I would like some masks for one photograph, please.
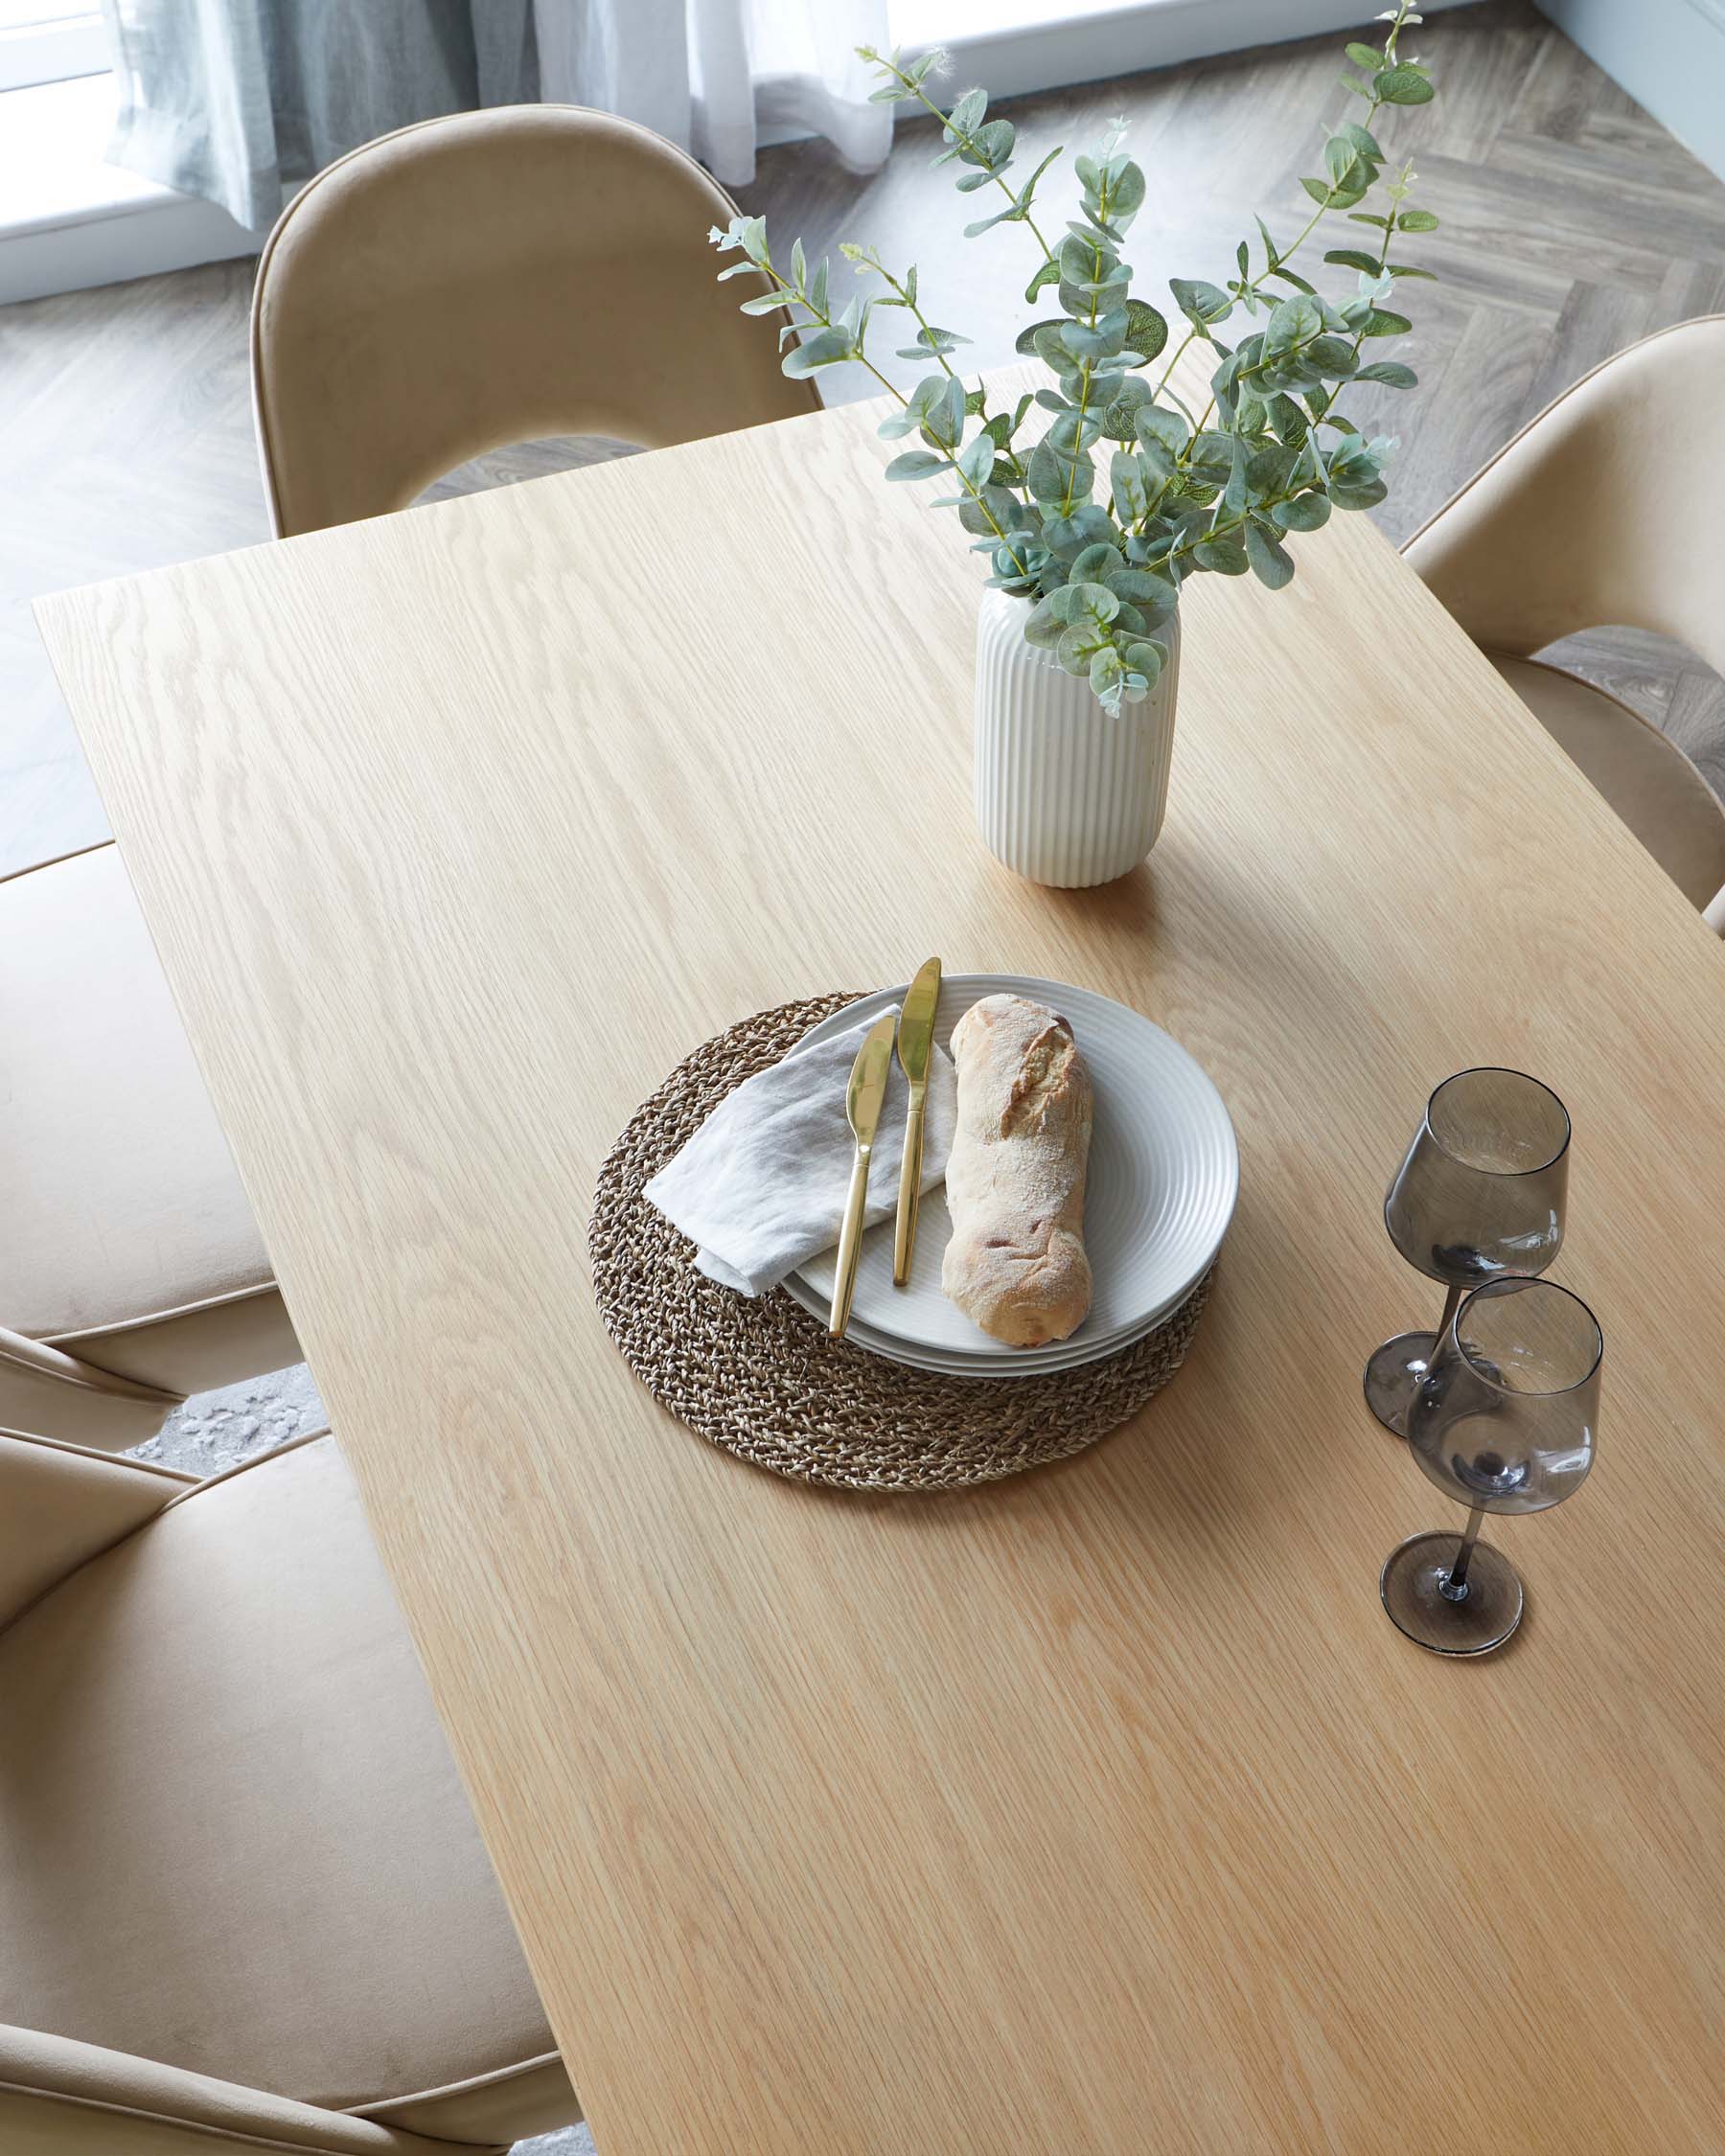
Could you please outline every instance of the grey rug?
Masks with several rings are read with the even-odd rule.
[[[219,1473],[292,1438],[322,1428],[329,1420],[308,1367],[300,1365],[187,1400],[132,1456],[203,1477]],[[516,2145],[515,2156],[597,2156],[589,2130],[583,2124]]]

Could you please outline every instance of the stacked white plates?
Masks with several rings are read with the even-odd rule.
[[[848,1338],[862,1347],[922,1369],[973,1377],[1027,1377],[1075,1367],[1123,1349],[1171,1316],[1197,1287],[1220,1249],[1237,1198],[1238,1156],[1231,1121],[1213,1083],[1185,1050],[1144,1016],[1086,989],[1021,976],[972,974],[943,981],[935,1036],[944,1048],[958,1019],[979,998],[995,993],[1016,994],[1047,1005],[1068,1019],[1093,1080],[1095,1106],[1084,1233],[1095,1281],[1092,1311],[1071,1339],[1039,1349],[1014,1349],[987,1337],[940,1292],[941,1261],[952,1228],[942,1187],[922,1201],[911,1278],[902,1290],[891,1284],[893,1226],[889,1218],[863,1236]],[[836,1257],[830,1250],[786,1279],[787,1291],[824,1322],[829,1315]],[[905,998],[903,985],[866,998],[811,1030],[810,1043],[846,1029]]]

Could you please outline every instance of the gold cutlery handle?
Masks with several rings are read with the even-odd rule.
[[[908,1279],[915,1239],[923,1168],[926,1089],[920,1087],[912,1089],[907,1120],[898,1196],[895,1228],[893,1279],[895,1286],[904,1286]]]
[[[839,1245],[837,1269],[829,1328],[831,1337],[842,1337],[851,1312],[869,1171],[870,1151],[860,1144],[856,1149],[852,1173]]]

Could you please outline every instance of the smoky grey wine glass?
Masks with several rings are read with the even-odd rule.
[[[1603,1351],[1602,1335],[1591,1310],[1571,1292],[1548,1280],[1507,1276],[1480,1287],[1460,1302],[1415,1388],[1407,1434],[1411,1450],[1431,1481],[1469,1510],[1464,1530],[1423,1532],[1399,1545],[1383,1567],[1379,1590],[1388,1614],[1407,1636],[1435,1652],[1458,1657],[1486,1654],[1511,1637],[1523,1614],[1523,1587],[1515,1569],[1501,1551],[1478,1539],[1484,1513],[1523,1514],[1544,1510],[1575,1494],[1590,1471],[1596,1447]]]
[[[1543,1083],[1514,1069],[1482,1067],[1455,1074],[1436,1089],[1385,1199],[1385,1220],[1392,1240],[1409,1263],[1446,1287],[1447,1296],[1437,1332],[1406,1332],[1384,1342],[1372,1354],[1364,1372],[1367,1402],[1379,1422],[1395,1434],[1407,1435],[1409,1410],[1437,1341],[1448,1330],[1464,1293],[1495,1277],[1539,1274],[1555,1260],[1563,1238],[1571,1126],[1563,1102]]]

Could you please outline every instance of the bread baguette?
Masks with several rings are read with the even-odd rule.
[[[984,1332],[1008,1344],[1028,1348],[1066,1339],[1080,1325],[1091,1305],[1093,1279],[1081,1236],[1093,1102],[1090,1077],[1067,1021],[1046,1007],[1017,996],[994,995],[976,1003],[959,1021],[950,1043],[957,1075],[957,1127],[945,1177],[953,1231],[943,1261],[942,1289]]]

